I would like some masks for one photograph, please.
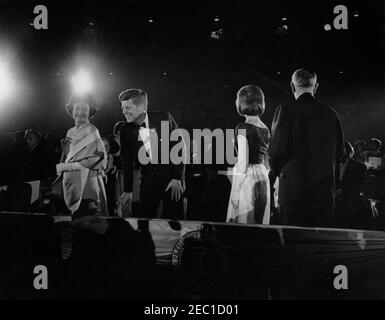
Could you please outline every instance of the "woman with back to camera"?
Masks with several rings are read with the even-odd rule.
[[[88,121],[96,112],[95,102],[91,95],[72,95],[66,107],[67,111],[74,120],[75,126],[69,129],[65,138],[62,142],[62,147],[63,151],[61,161],[57,166],[57,173],[62,175],[63,181],[63,194],[66,205],[71,212],[74,219],[86,216],[99,215],[108,215],[105,190],[102,177],[103,168],[105,168],[107,159],[105,148],[98,129]]]
[[[237,125],[235,132],[236,139],[235,144],[237,150],[238,160],[233,170],[233,178],[230,198],[227,215],[227,222],[255,224],[270,224],[270,188],[268,174],[265,164],[270,134],[269,130],[259,117],[264,113],[265,107],[264,95],[262,91],[258,86],[252,85],[248,85],[241,88],[237,93],[236,106],[238,113],[246,118],[245,121]]]

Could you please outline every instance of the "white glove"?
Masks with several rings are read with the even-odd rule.
[[[56,165],[56,168],[57,174],[60,174],[65,171],[75,171],[80,170],[84,168],[79,162],[73,162],[71,163],[60,163]]]

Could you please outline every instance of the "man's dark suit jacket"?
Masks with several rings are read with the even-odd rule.
[[[144,165],[140,163],[138,157],[139,149],[143,146],[143,142],[139,138],[139,126],[133,123],[127,123],[122,126],[120,134],[121,153],[123,165],[124,177],[124,192],[132,192],[133,188],[134,172],[135,169],[140,169],[140,174],[141,178],[140,185],[140,200],[144,206],[144,211],[152,211],[145,214],[147,216],[153,216],[168,184],[173,179],[178,179],[183,182],[184,178],[185,164],[174,165],[170,160],[169,164],[161,164],[161,152],[168,152],[179,141],[169,141],[169,150],[161,150],[161,144],[162,135],[161,130],[161,122],[164,121],[168,122],[169,136],[174,130],[178,130],[178,126],[170,113],[162,112],[148,112],[149,130],[156,130],[157,136],[158,164],[151,164]],[[156,152],[156,147],[150,146],[154,157]]]
[[[335,174],[338,163],[343,158],[344,146],[344,139],[343,130],[338,115],[334,110],[316,99],[309,93],[305,93],[290,105],[277,107],[272,124],[272,135],[269,147],[269,153],[272,181],[276,177],[280,177],[279,190],[279,202],[284,224],[304,226],[320,226],[329,227],[333,225],[334,192],[335,188]]]
[[[359,194],[365,191],[365,186],[367,170],[366,166],[360,162],[350,158],[348,164],[347,164],[341,180],[337,187],[341,188],[343,191],[350,192],[355,191]]]

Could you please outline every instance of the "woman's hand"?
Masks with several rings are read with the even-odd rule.
[[[74,162],[70,163],[60,163],[56,165],[56,168],[57,174],[61,174],[62,172],[71,171],[76,171],[84,169],[84,167],[78,162]]]
[[[71,138],[67,137],[66,137],[61,140],[61,147],[62,151],[64,154],[68,154],[69,152],[71,142]]]

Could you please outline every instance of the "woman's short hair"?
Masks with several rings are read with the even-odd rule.
[[[265,110],[265,100],[263,92],[258,86],[254,85],[247,85],[240,88],[237,94],[236,105],[237,110],[240,115],[259,116],[263,114]]]
[[[91,94],[81,95],[77,95],[73,94],[70,98],[66,106],[67,113],[72,117],[73,113],[73,108],[75,104],[79,103],[83,103],[88,105],[89,107],[89,118],[93,117],[96,113],[97,112],[96,108],[96,104],[94,99],[92,95]]]

